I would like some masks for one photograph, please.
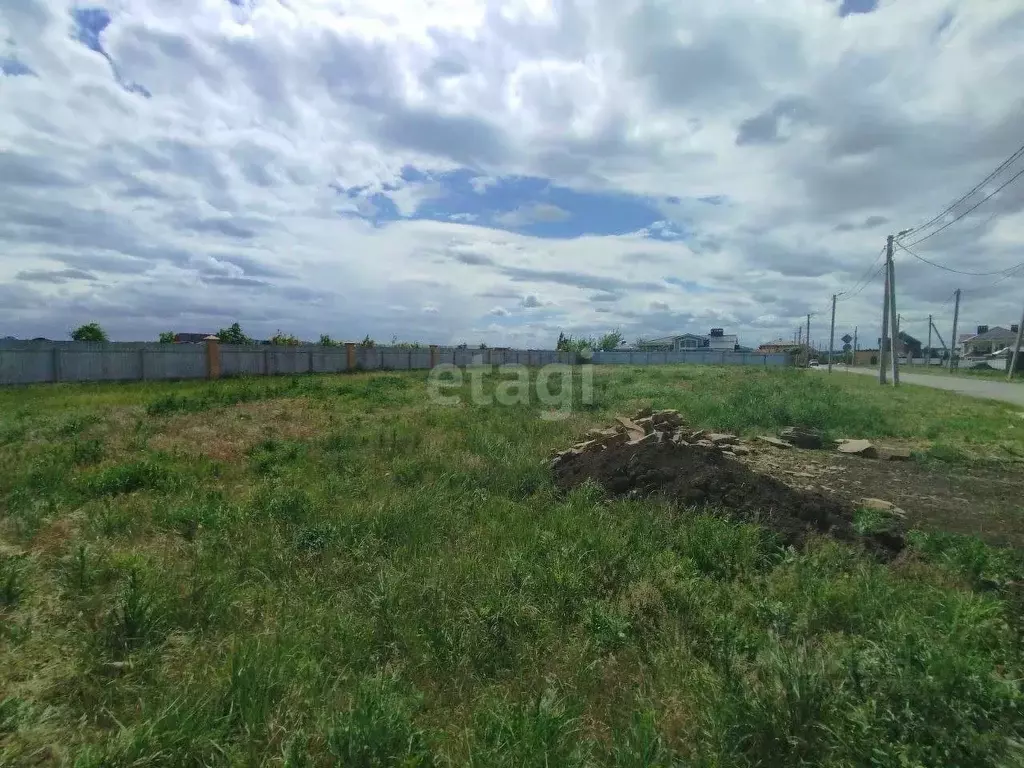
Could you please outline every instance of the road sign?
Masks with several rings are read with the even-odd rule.
[[[843,352],[847,352],[851,351],[852,347],[853,346],[849,343],[845,343],[843,346]]]
[[[846,345],[849,345],[852,341],[852,337],[848,334],[845,335],[841,337],[841,339]]]

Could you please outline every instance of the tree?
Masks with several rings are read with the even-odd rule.
[[[296,346],[301,343],[299,339],[293,335],[289,334],[284,334],[279,328],[276,333],[270,338],[270,344],[280,346]]]
[[[623,335],[619,329],[617,329],[608,333],[604,334],[598,342],[597,347],[603,351],[612,351],[618,348],[624,342]]]
[[[236,321],[226,329],[223,328],[218,331],[216,335],[221,342],[227,344],[252,344],[254,341],[245,335],[240,326]]]
[[[559,340],[558,351],[565,351],[581,353],[585,350],[592,349],[596,346],[593,339],[586,337],[580,337],[566,336],[562,335]]]
[[[331,335],[325,334],[321,334],[318,343],[321,346],[327,346],[331,347],[340,345],[340,343],[332,339]]]
[[[166,344],[170,344],[175,343],[175,333],[172,331],[168,331],[166,332],[161,332],[159,335],[159,343]]]
[[[98,323],[92,322],[81,326],[70,333],[71,339],[75,341],[92,342],[107,342],[108,338],[106,333]]]
[[[360,346],[366,348],[372,348],[376,346],[375,341],[367,334],[364,338],[360,343]]]

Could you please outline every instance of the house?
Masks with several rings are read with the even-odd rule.
[[[637,349],[652,351],[687,351],[691,350],[730,351],[735,351],[738,346],[738,337],[734,335],[727,335],[722,328],[713,328],[708,335],[702,335],[687,333],[647,340],[639,340],[636,345]]]
[[[1019,326],[1018,324],[1012,324],[1009,329],[998,326],[991,328],[986,325],[977,326],[977,333],[959,337],[958,342],[958,351],[961,357],[978,357],[992,354],[1015,344]]]
[[[760,345],[757,351],[762,354],[773,354],[799,351],[803,346],[791,339],[777,339]]]
[[[211,335],[210,333],[174,333],[174,343],[187,343],[194,344],[203,343],[207,337]]]

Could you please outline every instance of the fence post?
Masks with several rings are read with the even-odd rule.
[[[314,373],[314,352],[312,348],[308,352],[308,373]]]
[[[140,379],[144,381],[146,380],[145,361],[145,355],[146,351],[145,347],[140,347],[139,351],[140,371]]]
[[[351,342],[345,342],[346,352],[346,370],[355,370],[356,364],[355,343]]]
[[[219,341],[218,337],[212,335],[205,338],[206,348],[206,373],[208,379],[217,379],[220,377],[221,367]]]
[[[431,344],[429,348],[430,350],[430,368],[432,369],[438,365],[439,359],[439,347],[435,344]]]
[[[54,382],[57,383],[61,381],[61,348],[58,346],[54,346],[53,351],[53,374]]]

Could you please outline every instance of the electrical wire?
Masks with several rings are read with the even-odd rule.
[[[1022,263],[1013,268],[1012,268],[992,283],[962,291],[962,293],[975,293],[993,287],[1006,280],[1019,274],[1024,267],[1024,263]]]
[[[848,291],[844,291],[837,294],[837,299],[841,301],[858,295],[863,289],[875,276],[877,272],[869,277],[868,276],[878,263],[887,250],[884,245],[878,255],[861,278],[854,284],[854,288]],[[864,282],[864,286],[859,284],[867,278],[867,282]]]
[[[990,194],[985,197],[973,206],[939,228],[929,234],[914,241],[910,246],[915,246],[933,237],[967,216],[1019,178],[1024,175],[1024,168]],[[900,247],[904,247],[898,240],[897,243]]]
[[[861,293],[885,268],[886,264],[883,262],[875,271],[855,292],[844,294],[843,299],[844,300],[853,298]]]
[[[904,233],[904,237],[926,228],[939,221],[947,215],[958,206],[979,190],[1007,167],[1024,155],[1024,144],[985,178],[967,193],[951,204],[939,214],[927,222]]]
[[[933,262],[919,255],[906,246],[901,243],[897,242],[895,244],[913,257],[931,266],[957,274],[972,276],[985,276],[1002,275],[1024,266],[1024,262],[1006,269],[988,272],[978,272],[959,270]]]

